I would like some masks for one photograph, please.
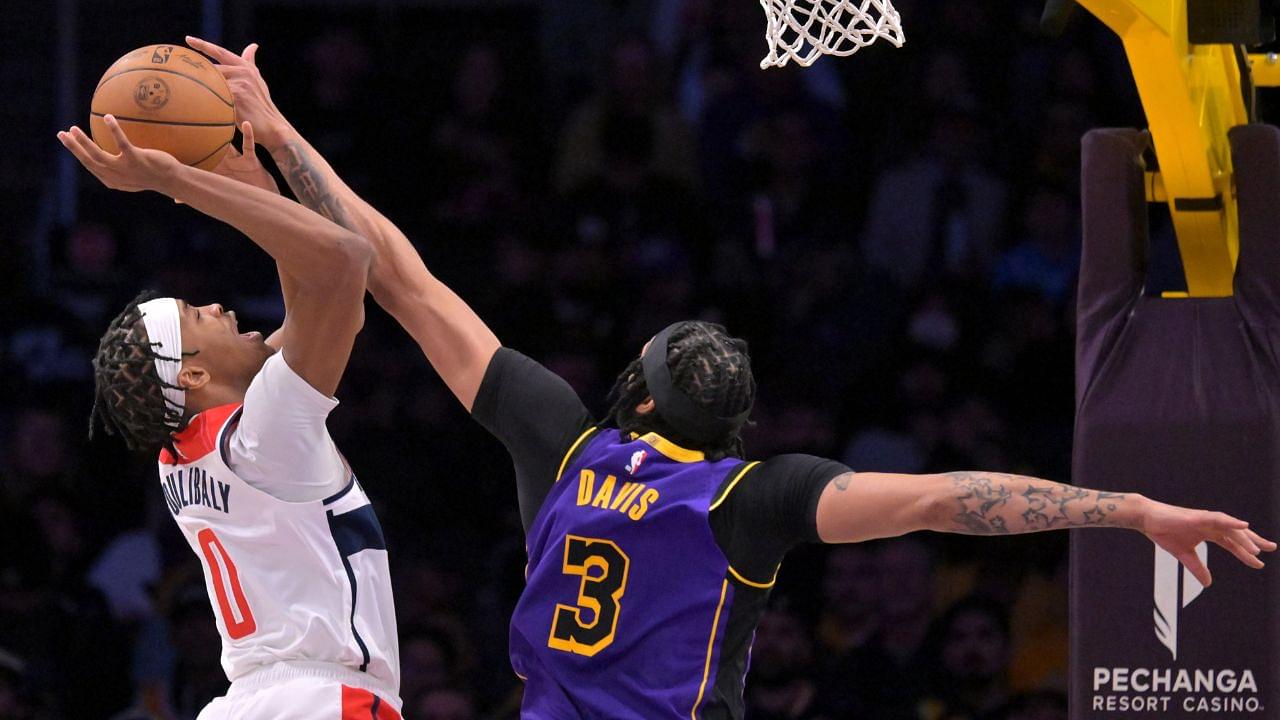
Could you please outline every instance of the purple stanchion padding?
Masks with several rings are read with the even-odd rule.
[[[1083,249],[1077,324],[1077,413],[1073,479],[1080,485],[1132,491],[1177,504],[1221,510],[1249,520],[1264,536],[1280,535],[1280,129],[1259,125],[1236,128],[1230,135],[1236,172],[1242,235],[1234,298],[1170,299],[1143,295],[1147,219],[1141,156],[1150,143],[1147,134],[1133,130],[1095,130],[1083,142]],[[1116,530],[1079,530],[1071,538],[1071,718],[1280,719],[1280,562],[1262,571],[1251,571],[1215,545],[1206,550],[1214,585],[1204,589],[1174,561],[1139,534]]]
[[[1248,240],[1242,240],[1235,280],[1237,303],[1251,325],[1275,325],[1280,319],[1280,243],[1273,240],[1280,236],[1280,129],[1265,125],[1250,125],[1234,128],[1229,133],[1237,181],[1237,197],[1239,202],[1241,235]]]

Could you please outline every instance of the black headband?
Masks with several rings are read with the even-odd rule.
[[[668,341],[671,334],[681,323],[676,323],[666,328],[653,337],[641,358],[647,390],[655,402],[656,410],[661,417],[683,436],[696,441],[707,443],[715,442],[738,430],[749,416],[750,408],[732,417],[720,417],[700,407],[689,397],[674,385],[667,361],[668,353]]]

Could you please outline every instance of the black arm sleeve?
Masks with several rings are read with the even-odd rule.
[[[827,484],[838,475],[852,471],[841,463],[808,455],[791,454],[777,456],[748,471],[711,514],[710,522],[717,541],[734,569],[753,582],[766,583],[772,579],[786,552],[798,543],[819,541],[816,525],[816,513],[818,501]]]
[[[489,364],[472,407],[472,416],[504,444],[513,460],[522,522],[527,531],[555,480],[559,464],[577,438],[593,424],[593,419],[574,390],[562,379],[535,361],[514,350],[500,348]]]

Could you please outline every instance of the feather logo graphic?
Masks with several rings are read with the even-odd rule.
[[[1170,553],[1157,546],[1155,550],[1154,590],[1154,632],[1160,642],[1168,648],[1175,661],[1178,655],[1179,614],[1181,609],[1186,607],[1203,592],[1204,586]],[[1197,555],[1207,568],[1207,544],[1202,542],[1194,548]]]

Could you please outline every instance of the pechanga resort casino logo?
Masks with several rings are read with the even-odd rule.
[[[1216,669],[1094,667],[1092,683],[1093,692],[1091,709],[1095,711],[1134,713],[1152,713],[1151,717],[1180,716],[1184,714],[1204,714],[1211,716],[1226,712],[1262,713],[1264,708],[1258,695],[1257,681],[1251,670]]]
[[[1263,714],[1265,710],[1260,697],[1255,673],[1250,669],[1186,667],[1093,667],[1091,711],[1106,713],[1124,713],[1123,717],[1183,717],[1188,716],[1217,717],[1224,713]],[[1179,659],[1179,632],[1183,611],[1205,591],[1204,586],[1169,553],[1158,547],[1155,551],[1154,578],[1154,636],[1170,653],[1173,662]],[[1196,554],[1207,567],[1207,545],[1202,543],[1196,547]]]

